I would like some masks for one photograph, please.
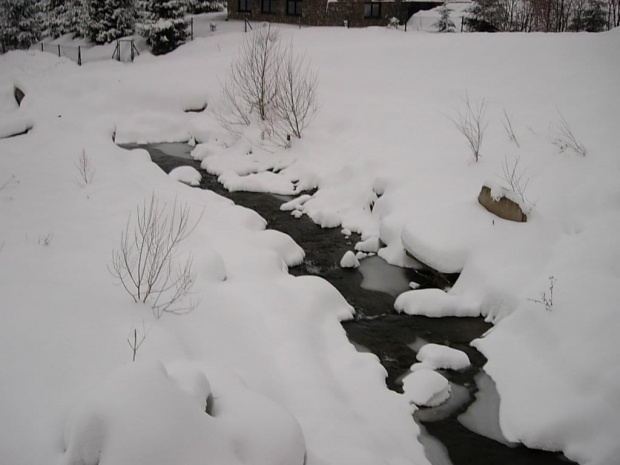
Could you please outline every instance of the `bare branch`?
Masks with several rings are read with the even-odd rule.
[[[516,146],[520,148],[520,144],[517,138],[513,127],[511,118],[508,114],[505,109],[503,111],[504,119],[502,123],[507,134],[509,138]]]

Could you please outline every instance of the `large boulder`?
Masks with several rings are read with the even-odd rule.
[[[527,217],[518,201],[511,199],[509,193],[502,188],[498,194],[496,189],[492,189],[484,184],[477,199],[481,205],[490,212],[501,218],[512,221],[519,222],[527,222]]]

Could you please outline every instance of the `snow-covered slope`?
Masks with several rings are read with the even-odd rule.
[[[290,463],[327,464],[426,463],[406,399],[384,389],[384,371],[372,355],[355,353],[338,322],[351,316],[351,309],[336,291],[320,279],[290,277],[285,269],[300,259],[300,252],[288,239],[265,232],[263,219],[210,193],[193,189],[166,176],[139,150],[127,152],[112,142],[198,140],[195,155],[237,189],[279,190],[319,187],[318,193],[295,208],[326,227],[338,225],[388,245],[378,252],[394,264],[414,264],[404,251],[463,274],[449,294],[455,308],[490,318],[497,326],[477,344],[489,359],[488,369],[501,395],[500,421],[507,439],[543,448],[564,450],[570,458],[586,463],[608,464],[618,453],[620,371],[614,348],[618,331],[620,194],[617,126],[620,122],[618,31],[601,34],[547,35],[424,34],[380,29],[286,28],[281,36],[306,52],[320,72],[319,89],[320,115],[288,151],[263,141],[254,128],[237,140],[217,125],[220,82],[243,36],[225,32],[192,42],[166,57],[140,56],[135,63],[97,62],[83,66],[39,52],[13,53],[0,57],[0,102],[10,102],[15,82],[27,93],[21,107],[2,105],[0,128],[28,120],[34,126],[28,135],[0,140],[0,297],[4,320],[0,328],[0,458],[3,463],[59,463],[100,454],[101,463],[158,463],[159,443],[173,437],[169,452],[182,448],[189,461],[237,459],[240,463]],[[135,304],[106,270],[129,214],[154,192],[163,203],[186,202],[200,223],[181,252],[193,251],[200,305],[189,315],[154,318],[149,308]],[[485,211],[476,200],[483,182],[502,182],[502,164],[517,165],[527,181],[532,208],[527,224],[508,223]],[[485,100],[488,124],[478,164],[452,122],[467,95],[474,104]],[[585,157],[556,146],[562,116],[588,151]],[[96,172],[90,184],[82,185],[75,165],[84,150]],[[133,365],[126,339],[133,328],[148,333]],[[131,425],[136,444],[153,444],[152,449],[126,446],[118,431]],[[549,276],[555,279],[552,308],[533,302],[549,296]],[[199,398],[213,393],[213,418],[207,415]],[[503,126],[507,113],[519,144],[512,142]],[[221,439],[207,448],[197,430]],[[165,427],[156,421],[173,413],[183,416]],[[183,111],[210,103],[203,114]],[[404,300],[417,309],[415,290]],[[274,168],[278,175],[256,175]]]

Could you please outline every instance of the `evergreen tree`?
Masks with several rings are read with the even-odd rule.
[[[184,43],[187,37],[187,24],[184,18],[186,10],[186,1],[182,0],[147,0],[145,3],[145,23],[140,27],[141,33],[147,40],[147,44],[151,47],[152,53],[156,55],[168,53]]]
[[[41,0],[41,9],[43,16],[41,24],[45,36],[49,36],[55,38],[65,34],[72,33],[77,36],[86,36],[86,30],[85,28],[88,23],[86,19],[86,11],[85,4],[80,0]]]
[[[455,32],[455,25],[450,18],[450,11],[445,2],[439,9],[440,17],[433,25],[437,30],[439,32]]]
[[[32,44],[39,40],[41,33],[39,25],[38,11],[36,5],[35,0],[3,0],[0,3],[0,40],[2,50],[21,49],[26,49]]]
[[[134,0],[86,0],[86,11],[87,15],[86,36],[93,42],[97,44],[102,44],[110,42],[118,38],[133,34],[135,28],[136,10]]]

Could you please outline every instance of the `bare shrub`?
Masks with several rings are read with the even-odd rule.
[[[85,149],[83,149],[78,159],[75,163],[75,166],[78,172],[77,184],[84,186],[89,184],[93,181],[96,171],[91,160],[86,153]]]
[[[247,124],[251,113],[256,112],[262,121],[266,120],[277,91],[277,78],[281,61],[281,54],[278,29],[272,29],[270,25],[264,28],[257,29],[245,36],[239,53],[235,58],[231,66],[227,81],[223,84],[223,98],[225,103],[233,113],[235,118]]]
[[[587,153],[585,146],[578,141],[565,117],[558,111],[560,119],[559,123],[555,128],[556,136],[553,142],[559,149],[561,153],[567,150],[571,150],[577,154],[585,157]]]
[[[539,299],[528,299],[529,301],[543,305],[547,311],[552,311],[553,303],[553,297],[554,285],[557,280],[554,276],[549,276],[549,287],[548,291],[542,292]]]
[[[149,200],[136,207],[135,219],[130,214],[125,230],[121,232],[120,248],[113,250],[112,261],[108,269],[135,301],[150,304],[155,317],[159,318],[165,313],[183,314],[193,310],[198,303],[190,298],[195,278],[191,253],[183,262],[178,260],[179,246],[197,226],[200,219],[190,225],[190,211],[188,205],[180,205],[175,202],[171,209],[162,204],[153,195]]]
[[[304,55],[296,55],[290,46],[283,54],[277,82],[277,91],[274,104],[274,113],[276,130],[280,135],[291,134],[300,139],[304,130],[309,125],[316,115],[318,109],[316,96],[317,80],[317,74],[310,68],[310,63]]]
[[[289,146],[291,136],[300,138],[304,130],[314,118],[318,109],[316,97],[317,74],[310,68],[310,64],[306,57],[295,54],[292,46],[281,48],[278,30],[268,26],[246,35],[240,50],[233,62],[226,80],[221,83],[223,107],[218,114],[219,123],[227,130],[235,134],[241,133],[240,126],[252,125],[253,115],[257,117],[263,139],[275,139],[280,145]]]
[[[488,125],[485,118],[486,112],[486,102],[484,98],[479,103],[473,103],[470,99],[467,93],[463,99],[463,106],[458,108],[456,116],[450,119],[458,130],[466,139],[476,163],[481,155],[481,149],[485,131]]]
[[[507,134],[509,138],[516,146],[520,148],[520,144],[518,140],[513,127],[511,118],[508,114],[505,109],[503,111],[504,119],[502,123]]]
[[[520,200],[521,205],[524,209],[525,213],[529,214],[535,205],[526,197],[526,191],[530,181],[530,178],[526,176],[527,170],[520,166],[520,156],[515,156],[513,163],[509,162],[508,158],[506,155],[502,164],[502,173],[500,177],[505,183],[507,189],[515,194]]]

